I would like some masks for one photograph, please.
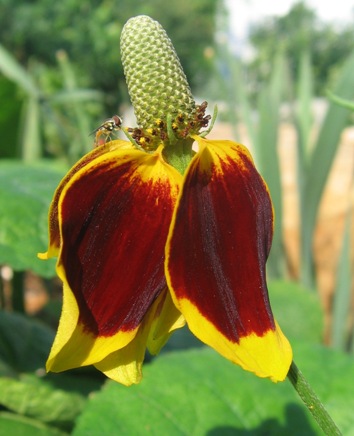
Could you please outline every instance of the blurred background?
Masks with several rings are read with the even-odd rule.
[[[259,170],[267,182],[273,199],[276,217],[273,247],[268,263],[268,275],[271,283],[282,282],[283,306],[291,303],[293,285],[316,300],[320,321],[318,342],[352,355],[354,342],[353,259],[354,149],[354,2],[343,0],[333,2],[313,1],[209,0],[132,0],[126,1],[34,0],[0,0],[0,309],[0,360],[13,369],[23,370],[27,354],[10,347],[22,335],[13,328],[33,329],[32,321],[40,322],[41,330],[45,324],[48,333],[30,369],[43,365],[61,309],[61,286],[55,278],[55,261],[43,262],[36,259],[36,253],[46,249],[47,239],[46,221],[48,208],[55,188],[63,175],[81,156],[92,149],[93,139],[89,134],[105,119],[115,114],[122,116],[125,125],[133,126],[135,122],[124,78],[119,49],[119,38],[124,23],[132,16],[146,14],[160,22],[172,40],[198,102],[208,100],[210,114],[216,104],[219,111],[218,119],[210,137],[237,140],[250,148]]]

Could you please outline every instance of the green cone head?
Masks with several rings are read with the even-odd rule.
[[[192,120],[196,109],[196,105],[186,78],[177,55],[171,41],[160,24],[147,16],[137,16],[129,20],[123,28],[121,36],[121,56],[129,92],[139,127],[145,130],[155,128],[158,119],[165,124],[168,117],[174,120],[177,116],[182,117],[186,121]]]

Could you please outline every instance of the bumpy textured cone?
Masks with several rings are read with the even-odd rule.
[[[144,129],[155,127],[157,118],[166,121],[168,114],[174,119],[180,112],[186,120],[190,120],[195,110],[195,104],[186,78],[177,55],[171,42],[161,25],[147,16],[138,16],[129,20],[123,28],[121,36],[121,56],[129,92],[139,127]]]

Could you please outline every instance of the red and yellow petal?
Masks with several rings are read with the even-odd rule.
[[[190,329],[196,336],[228,359],[261,377],[268,377],[275,381],[285,380],[292,358],[292,351],[289,343],[274,320],[269,301],[265,273],[265,265],[271,245],[273,224],[273,210],[267,187],[255,168],[251,156],[245,147],[230,141],[211,141],[197,137],[199,150],[188,167],[173,218],[166,248],[166,277],[175,304],[185,317]]]
[[[56,371],[99,362],[115,351],[124,347],[134,339],[145,315],[156,298],[166,287],[164,272],[164,248],[173,211],[181,182],[181,175],[163,160],[160,149],[151,155],[137,150],[115,150],[103,154],[88,163],[73,175],[63,188],[58,201],[58,211],[61,245],[57,268],[57,272],[64,284],[64,306],[58,332],[48,362],[48,369]]]
[[[157,354],[168,339],[174,329],[183,327],[185,323],[183,316],[175,307],[167,288],[158,296],[145,316],[136,335],[132,341],[123,348],[110,354],[103,360],[95,364],[95,367],[102,372],[108,377],[118,382],[127,386],[139,383],[142,377],[142,366],[145,355],[146,348],[148,348],[151,354]]]
[[[58,203],[61,193],[66,185],[75,174],[82,168],[96,158],[110,151],[121,149],[132,149],[133,147],[130,142],[121,140],[114,140],[94,149],[81,158],[69,171],[62,180],[56,190],[49,210],[48,219],[48,224],[49,234],[48,238],[49,242],[47,252],[42,253],[38,253],[38,257],[43,260],[45,260],[58,255],[60,247],[60,234],[58,220]]]
[[[185,325],[185,320],[183,316],[173,303],[170,293],[167,288],[159,295],[157,300],[155,301],[149,324],[149,334],[147,340],[147,348],[152,355],[156,355],[166,343],[174,330],[181,328]]]
[[[100,371],[113,380],[126,386],[129,386],[133,384],[138,384],[142,378],[142,366],[145,355],[148,331],[146,326],[142,324],[133,340],[121,349],[110,354],[101,361],[95,364],[95,367]]]

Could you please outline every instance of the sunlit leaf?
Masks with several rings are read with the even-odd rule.
[[[188,435],[251,434],[285,434],[289,435],[310,434],[322,434],[312,417],[302,404],[289,382],[274,384],[267,380],[260,379],[225,360],[210,349],[205,348],[197,350],[166,354],[157,358],[152,364],[145,367],[143,380],[141,384],[128,389],[113,382],[108,382],[103,390],[90,399],[73,432],[74,436],[108,434],[128,434],[141,435],[148,434]],[[354,370],[351,360],[345,356],[333,353],[323,348],[299,344],[296,348],[297,359],[301,361],[301,368],[321,397],[340,427],[348,434],[354,430],[354,417],[352,413],[354,401],[351,391],[351,381],[354,376]]]

